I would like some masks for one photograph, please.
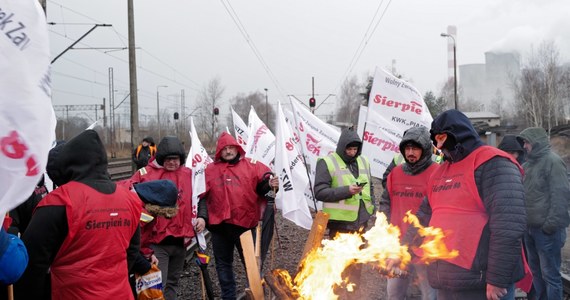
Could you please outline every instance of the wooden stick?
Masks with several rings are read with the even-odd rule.
[[[269,272],[264,276],[266,282],[270,289],[275,295],[276,299],[283,300],[294,300],[299,298],[300,296],[297,291],[293,290],[292,285],[291,278],[286,270],[282,270],[276,269]]]
[[[12,284],[7,286],[8,300],[14,300],[13,286]]]
[[[311,230],[308,237],[304,248],[303,253],[299,262],[298,268],[300,268],[303,261],[306,255],[313,249],[320,246],[326,230],[329,218],[328,214],[321,211],[318,211],[312,225]]]
[[[248,230],[240,236],[240,242],[242,247],[244,260],[245,260],[246,271],[250,289],[253,295],[253,300],[260,300],[264,299],[264,295],[259,269],[256,260],[252,234],[251,230]]]
[[[260,273],[261,271],[262,264],[261,259],[261,237],[263,221],[259,221],[257,226],[256,229],[255,251],[255,256]]]

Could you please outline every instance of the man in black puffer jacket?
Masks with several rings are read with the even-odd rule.
[[[445,154],[445,161],[431,177],[428,183],[428,193],[417,214],[422,224],[442,228],[446,235],[444,241],[448,249],[457,249],[460,255],[451,259],[440,259],[428,265],[428,276],[430,285],[438,290],[437,299],[514,299],[514,284],[524,276],[522,256],[522,238],[526,225],[526,216],[521,171],[515,161],[504,152],[483,144],[468,118],[462,113],[456,110],[449,110],[439,115],[432,123],[430,132],[432,141]],[[410,240],[412,230],[407,232],[406,240]]]

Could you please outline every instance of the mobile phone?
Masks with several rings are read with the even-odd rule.
[[[361,187],[367,184],[367,182],[357,182],[356,185],[360,187]]]

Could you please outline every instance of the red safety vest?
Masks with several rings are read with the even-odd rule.
[[[407,211],[411,211],[412,214],[416,214],[426,194],[428,180],[432,174],[440,165],[433,163],[421,173],[414,175],[409,175],[404,172],[401,165],[396,166],[389,174],[386,187],[388,191],[390,199],[390,223],[400,228],[401,236],[404,236],[409,224],[402,221]]]
[[[466,269],[471,269],[483,228],[488,223],[488,215],[478,192],[473,172],[482,164],[496,156],[505,157],[516,163],[512,158],[502,151],[490,146],[481,146],[459,162],[452,164],[445,162],[434,172],[429,181],[428,197],[432,212],[430,226],[442,228],[445,235],[444,242],[449,250],[455,249],[459,251],[459,257],[445,260],[451,263]]]
[[[122,187],[118,186],[114,194],[103,194],[82,183],[71,181],[48,194],[37,206],[65,205],[68,227],[68,233],[51,266],[52,299],[134,299],[128,280],[128,276],[126,252],[132,237],[138,225],[141,211],[141,202],[135,194]]]

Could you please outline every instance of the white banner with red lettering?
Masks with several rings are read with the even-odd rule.
[[[235,137],[239,145],[240,144],[245,150],[246,146],[246,143],[248,139],[248,128],[246,124],[238,114],[234,111],[233,107],[232,106],[231,110],[235,135]]]
[[[317,159],[320,157],[324,157],[333,152],[336,151],[336,147],[340,134],[340,130],[323,121],[314,115],[307,109],[297,102],[298,101],[291,101],[293,110],[293,116],[303,149],[302,153],[304,154],[309,171],[313,180],[314,177]]]
[[[51,101],[50,52],[45,15],[38,1],[22,1],[0,0],[0,92],[0,217],[4,216],[6,212],[22,203],[30,196],[45,170],[48,153],[55,139],[56,120]]]
[[[192,118],[190,120],[191,126],[190,130],[191,142],[191,146],[186,162],[186,167],[190,168],[192,172],[192,211],[194,216],[197,216],[197,211],[199,199],[198,196],[206,191],[205,180],[205,170],[207,165],[213,162],[213,161],[200,141]],[[206,250],[206,241],[203,233],[198,234],[198,240],[201,248]],[[195,224],[195,218],[191,221]]]
[[[362,136],[363,142],[363,154],[369,158],[371,165],[372,176],[380,178],[395,154],[399,153],[399,143],[405,130],[411,127],[418,126],[430,127],[433,119],[420,93],[409,83],[394,76],[381,68],[376,69],[368,106],[367,123]]]
[[[252,105],[248,118],[248,139],[245,147],[246,157],[259,161],[263,163],[271,168],[275,155],[275,136],[261,120],[256,113]]]
[[[286,120],[280,102],[278,108],[276,132],[276,149],[280,149],[276,152],[274,169],[279,178],[280,187],[277,194],[276,201],[277,208],[282,210],[283,217],[306,229],[310,229],[312,225],[312,218],[305,197],[305,191],[309,185],[309,181],[303,160],[299,150],[296,146],[295,139]]]

